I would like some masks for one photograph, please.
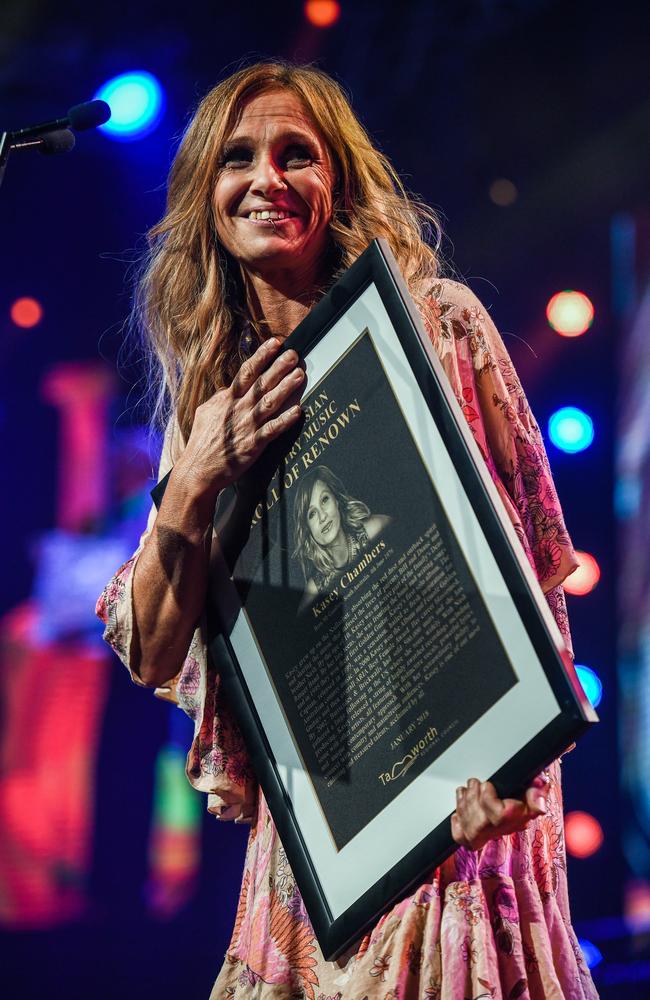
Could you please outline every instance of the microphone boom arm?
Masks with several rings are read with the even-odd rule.
[[[71,107],[65,118],[45,122],[14,131],[0,131],[0,186],[3,179],[10,151],[16,149],[39,147],[41,151],[49,154],[68,151],[74,146],[74,136],[71,130],[81,130],[94,128],[106,122],[111,117],[111,109],[105,101],[95,100]]]

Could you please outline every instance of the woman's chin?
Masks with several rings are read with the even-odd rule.
[[[300,238],[302,234],[283,232],[265,232],[248,239],[245,247],[240,247],[236,257],[243,268],[264,278],[270,278],[276,274],[289,273],[297,290],[307,279],[314,281],[321,265],[322,251],[312,240]]]

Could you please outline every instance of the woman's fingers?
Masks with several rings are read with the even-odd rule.
[[[284,351],[276,358],[282,342],[276,338],[271,338],[261,344],[252,356],[243,363],[232,384],[233,395],[237,398],[242,398],[250,391],[256,402],[267,392],[276,386],[287,373],[296,367],[299,362],[299,355],[293,350]]]
[[[523,799],[500,799],[491,782],[480,782],[474,778],[469,780],[466,787],[462,786],[456,790],[456,811],[451,818],[452,834],[456,843],[478,850],[491,839],[523,830],[531,820],[546,813],[550,782],[542,776],[540,781],[536,779],[526,791]]]
[[[471,778],[467,786],[461,786],[456,789],[456,810],[452,817],[452,835],[457,843],[464,846],[473,846],[472,842],[475,837],[481,818],[477,806],[475,789]]]
[[[285,374],[279,383],[264,393],[253,408],[253,419],[259,425],[264,423],[279,410],[290,397],[297,392],[304,382],[305,374],[301,368],[295,368]]]
[[[270,364],[280,342],[273,338],[260,347],[250,359],[243,364],[232,387],[233,396],[252,414],[254,428],[262,426],[279,412],[304,383],[305,373],[299,365],[299,355],[293,350],[285,351]],[[279,426],[275,423],[268,432],[273,436]],[[281,424],[286,425],[285,419]],[[268,343],[273,345],[267,348]]]
[[[457,812],[454,812],[451,817],[451,829],[453,838],[456,843],[461,846],[469,846],[460,818]]]
[[[264,446],[284,432],[294,423],[298,420],[302,412],[301,406],[298,404],[290,407],[284,410],[277,416],[265,422],[258,430],[256,436],[257,443],[261,446]]]
[[[289,350],[283,352],[274,362],[255,379],[248,391],[252,401],[256,403],[285,379],[287,375],[297,370],[303,371],[297,368],[300,359],[296,351]]]
[[[493,785],[490,781],[479,783],[478,795],[481,808],[487,820],[491,825],[496,826],[504,819],[504,815],[506,811],[506,805],[505,801],[499,798]]]
[[[550,784],[551,780],[549,772],[547,770],[543,770],[532,781],[530,787],[534,787],[540,789],[546,789],[547,794],[550,789]]]
[[[258,378],[269,365],[272,359],[279,351],[281,344],[279,339],[272,337],[262,343],[251,357],[242,364],[231,386],[232,392],[235,397],[241,398],[247,393]]]
[[[525,795],[525,801],[529,810],[535,815],[544,815],[547,811],[548,806],[547,803],[551,787],[549,780],[540,787],[535,784],[527,789]]]

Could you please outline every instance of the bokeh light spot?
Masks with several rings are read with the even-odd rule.
[[[129,141],[141,138],[150,133],[158,125],[164,110],[164,94],[158,79],[147,71],[132,71],[115,77],[103,84],[95,94],[95,99],[104,100],[111,107],[111,119],[99,127],[105,134],[120,141]]]
[[[507,207],[513,204],[517,200],[518,194],[518,190],[515,184],[510,180],[506,178],[498,178],[491,183],[489,189],[489,196],[491,201],[496,205],[500,207]]]
[[[335,0],[306,0],[304,7],[304,13],[306,18],[314,27],[325,28],[332,26],[339,18],[341,12],[339,3]]]
[[[580,947],[585,961],[589,969],[595,968],[603,959],[602,953],[600,951],[597,946],[587,939],[579,938],[578,941]]]
[[[603,687],[597,673],[591,668],[585,665],[580,665],[576,664],[575,669],[584,691],[591,704],[595,708],[599,705],[602,699]]]
[[[567,406],[559,409],[549,419],[548,430],[551,441],[558,448],[568,453],[576,453],[584,450],[592,444],[594,437],[594,429],[592,420],[586,413],[577,407]]]
[[[601,574],[600,568],[595,558],[591,554],[578,550],[575,553],[579,563],[578,568],[566,579],[563,586],[567,593],[578,596],[583,596],[589,593],[595,588],[599,581]]]
[[[587,295],[579,291],[565,290],[552,296],[547,305],[546,312],[548,323],[558,334],[567,337],[575,337],[583,334],[591,327],[594,317],[594,307]]]
[[[579,811],[573,811],[566,814],[565,819],[565,834],[567,851],[574,857],[582,859],[589,857],[595,853],[602,845],[604,838],[602,827],[596,818],[587,812]]]
[[[43,309],[40,303],[35,299],[31,297],[21,297],[12,304],[10,311],[10,316],[14,324],[22,328],[30,328],[36,326],[41,320],[43,316]]]

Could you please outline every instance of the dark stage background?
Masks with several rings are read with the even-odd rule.
[[[592,447],[571,455],[548,443],[552,466],[575,546],[597,558],[602,577],[589,595],[568,597],[577,659],[597,672],[603,684],[601,723],[563,763],[565,804],[583,832],[603,830],[602,844],[586,857],[569,857],[573,913],[604,998],[650,996],[650,669],[646,667],[650,587],[644,567],[650,539],[646,510],[650,429],[648,332],[650,103],[647,58],[650,17],[640,4],[499,0],[395,3],[341,2],[338,20],[327,29],[310,25],[302,3],[140,3],[127,5],[5,0],[0,9],[0,128],[15,128],[62,114],[120,72],[147,69],[162,85],[167,104],[156,127],[145,137],[121,143],[100,132],[79,134],[74,152],[47,159],[32,151],[12,154],[0,193],[2,260],[0,287],[0,437],[4,469],[0,649],[0,984],[7,998],[136,997],[140,1000],[206,997],[223,957],[233,922],[247,830],[209,818],[181,772],[192,728],[179,711],[136,688],[100,641],[91,606],[103,583],[132,549],[146,514],[157,441],[145,431],[144,371],[138,349],[127,337],[131,274],[146,230],[161,216],[169,160],[191,107],[210,86],[242,60],[273,56],[316,62],[347,86],[357,112],[410,187],[444,215],[447,272],[465,279],[489,308],[506,341],[545,435],[549,417],[560,406],[575,405],[590,413],[596,431]],[[551,295],[566,288],[584,291],[595,307],[594,323],[583,337],[561,338],[548,325],[544,311]],[[14,305],[23,296],[38,300],[43,317],[32,326]]]

